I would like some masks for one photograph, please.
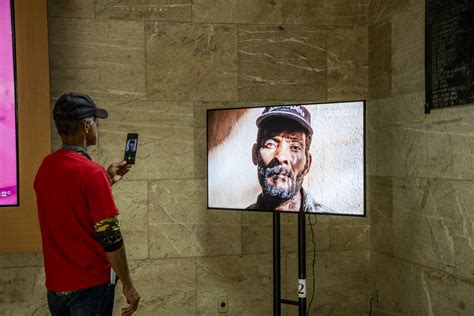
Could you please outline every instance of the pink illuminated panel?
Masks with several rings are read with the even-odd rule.
[[[17,158],[16,111],[15,110],[15,80],[14,69],[12,17],[11,5],[10,0],[0,0],[0,206],[14,205],[18,204],[17,186],[18,184],[17,169],[18,165]]]

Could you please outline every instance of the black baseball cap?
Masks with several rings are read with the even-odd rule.
[[[280,106],[274,106],[266,107],[260,116],[256,120],[257,127],[260,128],[264,122],[270,118],[274,118],[277,117],[290,119],[295,121],[308,131],[309,134],[313,135],[313,130],[311,124],[311,114],[305,106],[301,105],[282,105]]]
[[[53,116],[54,120],[60,119],[61,120],[79,120],[84,119],[90,117],[97,117],[103,119],[108,118],[108,112],[104,109],[98,108],[91,98],[87,95],[78,93],[68,93],[62,95],[55,104],[53,111]]]

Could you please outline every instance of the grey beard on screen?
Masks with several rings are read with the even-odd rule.
[[[289,169],[282,166],[275,166],[271,167],[263,166],[260,162],[257,167],[258,171],[258,177],[262,192],[264,196],[269,197],[277,201],[287,201],[295,196],[299,189],[297,178],[292,170]],[[273,186],[266,181],[270,177],[278,174],[286,175],[291,179],[292,185],[287,189]]]

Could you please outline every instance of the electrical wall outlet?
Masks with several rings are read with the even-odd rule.
[[[218,313],[227,313],[228,311],[228,300],[227,296],[220,296],[222,297],[218,297],[217,301],[218,305]]]

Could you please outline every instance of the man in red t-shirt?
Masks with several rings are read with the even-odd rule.
[[[107,170],[91,159],[87,152],[87,147],[96,144],[98,131],[98,118],[105,119],[108,115],[107,111],[98,108],[89,96],[80,94],[70,93],[60,97],[56,103],[53,112],[55,123],[62,140],[62,148],[45,157],[36,175],[34,186],[37,198],[38,214],[41,231],[49,310],[54,315],[112,315],[115,287],[115,272],[122,282],[124,295],[130,305],[122,309],[123,315],[131,315],[137,308],[140,296],[133,284],[128,267],[124,245],[117,218],[118,213],[110,186],[117,182],[129,171],[131,166],[124,161],[111,164]]]

